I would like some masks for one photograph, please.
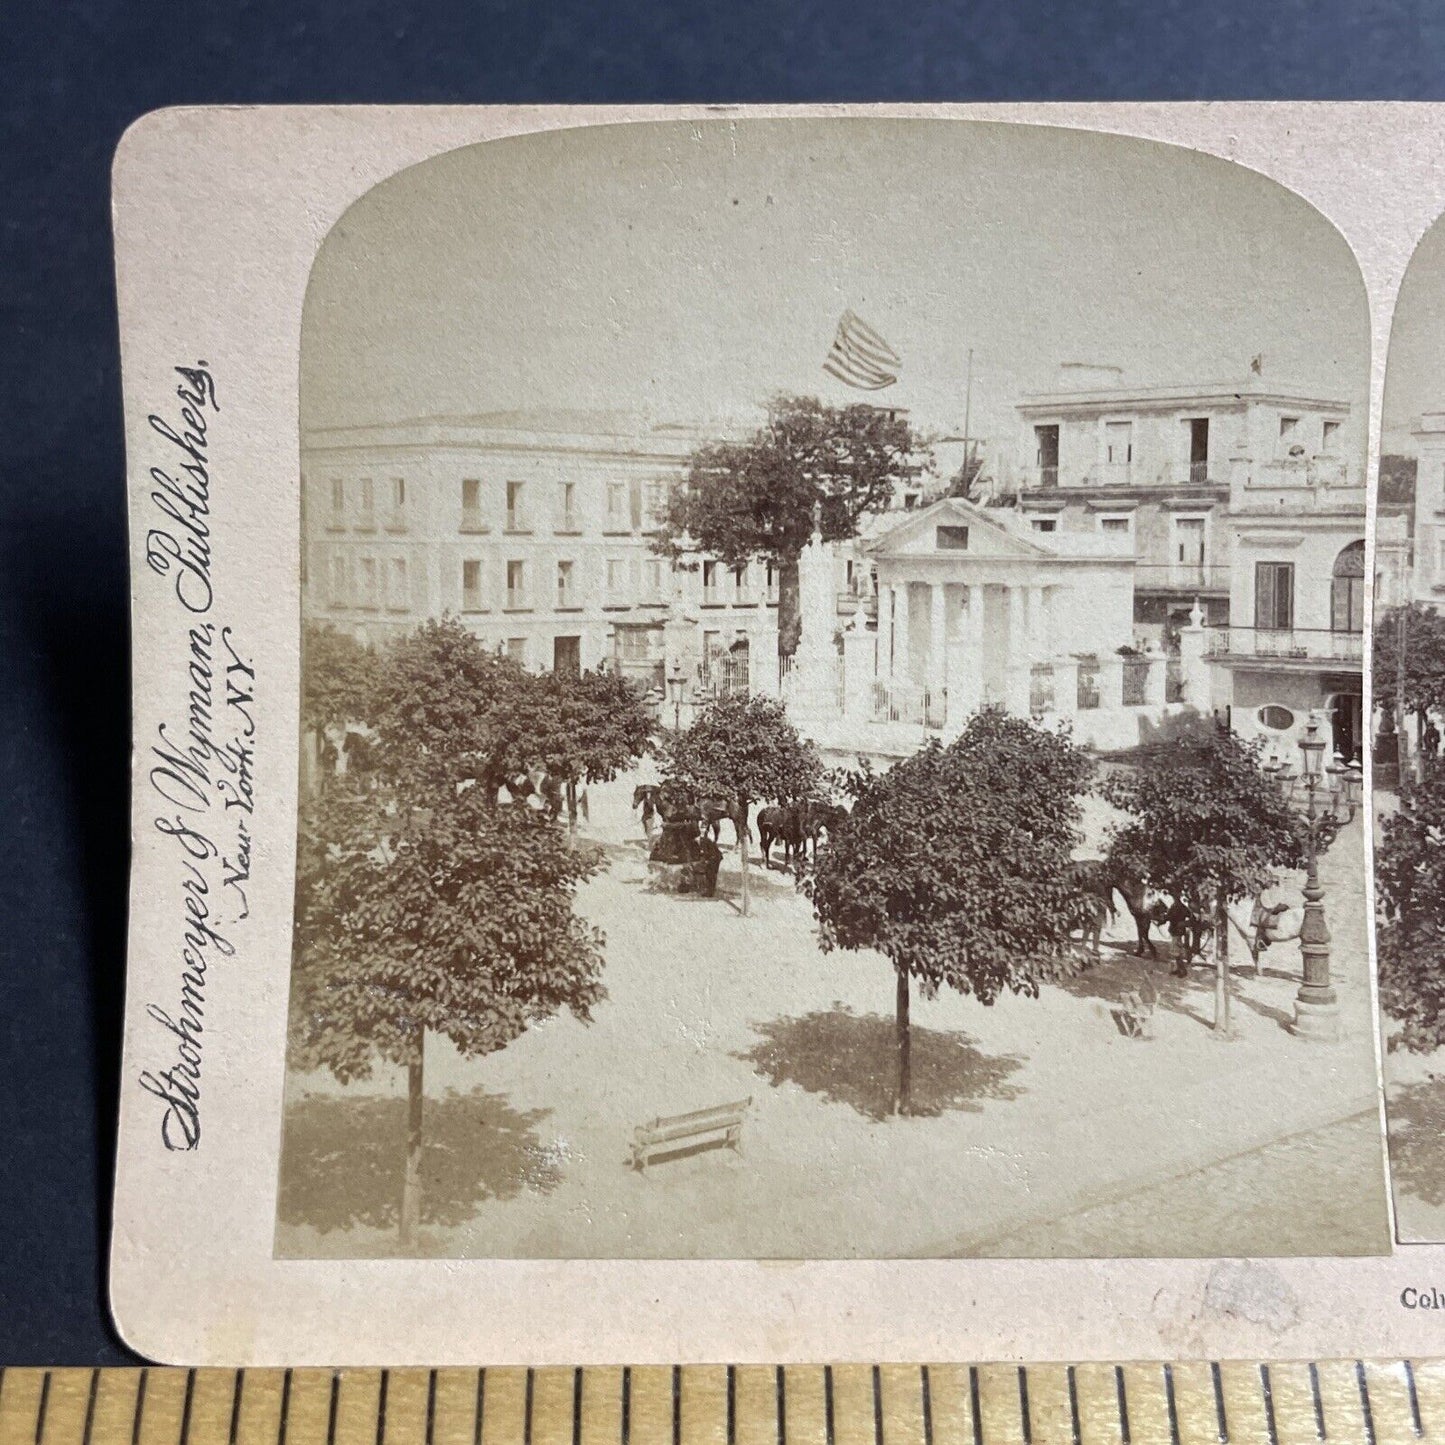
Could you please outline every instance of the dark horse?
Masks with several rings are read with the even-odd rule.
[[[805,800],[801,802],[771,806],[760,811],[757,817],[759,844],[765,866],[770,866],[770,848],[775,841],[783,845],[785,864],[797,860],[806,860],[809,842],[815,862],[820,834],[831,836],[848,817],[847,810],[838,805],[816,800]]]
[[[1076,861],[1071,868],[1072,880],[1081,891],[1101,899],[1112,917],[1114,912],[1113,893],[1118,892],[1135,924],[1137,935],[1134,955],[1158,959],[1158,954],[1150,935],[1150,924],[1162,921],[1148,902],[1146,886],[1142,878],[1116,859]]]
[[[726,818],[732,821],[739,838],[743,832],[728,800],[718,795],[708,795],[698,799],[686,789],[674,783],[636,785],[632,799],[632,808],[640,808],[644,830],[651,837],[653,817],[660,817],[663,823],[696,822],[700,828],[708,833],[714,843],[718,842],[721,821]]]

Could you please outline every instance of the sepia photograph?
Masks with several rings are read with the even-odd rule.
[[[1052,126],[875,117],[655,121],[567,128],[448,150],[377,183],[324,236],[305,291],[299,370],[301,748],[285,1091],[274,1242],[278,1259],[1080,1259],[1386,1255],[1391,1247],[1366,899],[1366,812],[1376,830],[1382,1001],[1392,1048],[1391,1142],[1401,1237],[1445,1239],[1445,1003],[1428,979],[1440,931],[1414,900],[1441,835],[1435,610],[1445,415],[1428,346],[1445,306],[1445,234],[1425,243],[1403,291],[1386,406],[1375,578],[1365,563],[1370,324],[1362,273],[1343,236],[1311,204],[1251,169],[1178,146]],[[1374,717],[1364,711],[1364,642],[1372,592],[1394,608],[1376,616]]]
[[[1445,324],[1445,226],[1438,222],[1422,237],[1403,279],[1393,321],[1384,390],[1382,440],[1376,495],[1372,786],[1377,958],[1385,1053],[1386,1112],[1398,1239],[1404,1243],[1445,1243],[1445,877],[1445,770],[1440,759],[1445,714],[1445,502],[1445,387],[1442,383],[1441,327]]]

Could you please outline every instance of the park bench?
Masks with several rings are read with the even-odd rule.
[[[660,1116],[636,1128],[632,1150],[632,1168],[644,1172],[652,1156],[692,1151],[696,1148],[726,1146],[740,1153],[741,1133],[744,1116],[753,1101],[750,1097],[742,1100],[675,1116]]]

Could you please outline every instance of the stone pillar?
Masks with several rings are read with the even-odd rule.
[[[874,685],[879,673],[878,658],[879,633],[867,629],[861,621],[863,615],[861,610],[854,616],[859,625],[849,627],[843,634],[844,713],[850,720],[867,721],[872,719]]]
[[[1123,707],[1123,682],[1124,660],[1117,652],[1109,651],[1099,653],[1098,682],[1101,711],[1116,713]]]
[[[1005,673],[1005,706],[1008,712],[1014,715],[1027,718],[1030,713],[1030,695],[1031,664],[1029,656],[1024,590],[1016,585],[1010,585],[1006,591],[1008,618]]]
[[[779,669],[777,616],[773,610],[765,606],[749,630],[749,689],[755,695],[774,697],[779,695]]]
[[[967,609],[963,617],[962,640],[950,661],[950,685],[949,712],[961,721],[981,705],[983,697],[984,661],[984,586],[974,583],[967,587]]]
[[[1212,707],[1212,673],[1206,658],[1207,631],[1203,625],[1204,615],[1200,603],[1196,599],[1188,624],[1179,630],[1179,649],[1183,702],[1200,713],[1208,714]]]
[[[1030,665],[1045,661],[1052,649],[1048,623],[1046,588],[1038,584],[1028,587],[1028,660]]]
[[[1148,668],[1145,679],[1144,700],[1149,707],[1162,709],[1166,704],[1168,658],[1158,645],[1151,642],[1145,652]]]
[[[942,583],[935,582],[930,585],[930,640],[927,673],[927,685],[932,695],[933,710],[941,716],[944,693],[948,683],[946,646],[947,642],[946,594]]]
[[[890,669],[892,680],[896,683],[911,681],[911,638],[909,618],[908,582],[896,582],[891,587],[892,601],[893,636]]]

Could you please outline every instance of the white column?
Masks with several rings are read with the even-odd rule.
[[[1045,662],[1052,651],[1049,633],[1046,603],[1046,590],[1043,585],[1035,584],[1028,587],[1028,651],[1030,664]]]
[[[1148,669],[1145,682],[1145,703],[1152,708],[1164,708],[1166,701],[1168,659],[1161,648],[1151,642],[1146,651]]]
[[[1027,627],[1024,590],[1019,585],[1011,585],[1006,589],[1008,618],[1005,677],[1005,707],[1012,714],[1023,717],[1029,716],[1030,660],[1028,654]]]
[[[936,712],[941,706],[944,688],[947,684],[946,629],[946,596],[943,584],[935,582],[930,585],[930,647],[927,674],[929,688],[933,695],[933,706]]]
[[[911,640],[909,614],[908,583],[904,582],[893,583],[893,644],[891,674],[895,682],[905,682],[911,680]]]

